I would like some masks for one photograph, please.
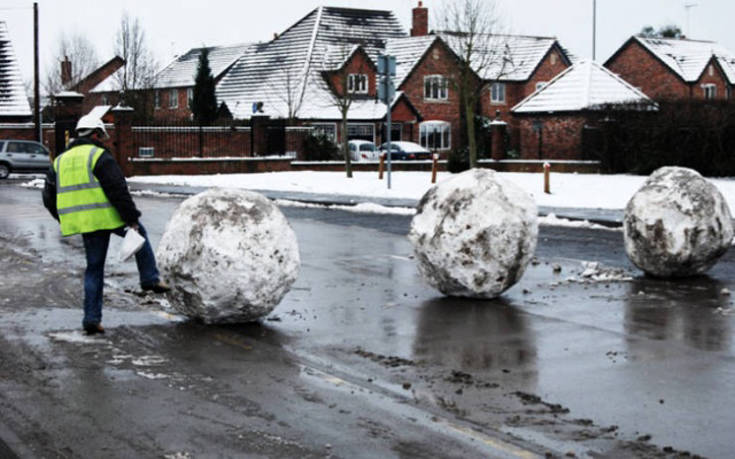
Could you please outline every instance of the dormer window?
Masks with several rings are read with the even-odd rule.
[[[448,99],[448,83],[447,78],[441,75],[432,75],[424,77],[424,100],[434,100],[443,101]]]
[[[355,94],[368,94],[368,78],[367,74],[348,74],[348,93]]]
[[[704,84],[702,86],[704,93],[704,98],[708,100],[711,100],[716,98],[716,90],[717,88],[715,84]]]

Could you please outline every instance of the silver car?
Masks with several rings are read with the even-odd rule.
[[[0,140],[0,179],[4,179],[8,177],[10,173],[17,172],[46,172],[50,165],[50,159],[49,152],[44,145],[36,141],[18,140]]]

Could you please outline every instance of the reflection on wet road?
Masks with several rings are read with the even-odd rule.
[[[282,382],[296,380],[299,402],[329,407],[331,395],[355,409],[355,394],[331,393],[341,380],[354,391],[380,395],[371,410],[350,433],[372,431],[378,439],[384,434],[381,408],[401,417],[392,401],[409,400],[439,420],[459,420],[497,439],[508,433],[548,450],[560,452],[617,451],[619,444],[650,435],[659,453],[664,446],[712,457],[727,457],[735,414],[735,399],[728,396],[735,379],[733,298],[726,292],[735,290],[735,254],[732,250],[707,276],[688,280],[664,281],[645,278],[625,259],[620,231],[541,227],[536,264],[530,266],[521,282],[496,301],[478,301],[444,298],[419,278],[407,238],[409,218],[349,214],[341,211],[285,207],[284,212],[299,237],[302,273],[289,294],[262,325],[210,327],[192,323],[171,324],[160,320],[136,327],[134,306],[120,312],[110,305],[111,343],[122,351],[155,354],[177,363],[143,371],[151,378],[174,371],[184,383],[196,385],[207,375],[220,383],[219,394],[256,390],[264,400],[277,401]],[[82,269],[82,247],[72,239],[62,242],[55,222],[46,215],[36,191],[0,186],[0,242],[39,252],[46,263]],[[154,247],[179,199],[138,198]],[[595,282],[582,276],[582,261],[598,261],[607,266],[624,268],[634,281]],[[135,289],[135,265],[110,261],[107,268],[112,278],[111,290]],[[294,428],[300,408],[253,408],[248,415],[276,416]],[[246,376],[240,368],[258,364],[260,358],[281,361],[270,376]],[[21,312],[0,324],[22,329],[36,322]],[[76,316],[73,310],[53,316],[65,327],[74,328]],[[326,425],[334,425],[334,410],[325,409],[314,415]],[[110,349],[110,361],[120,362],[109,369],[135,367],[130,358],[115,359]],[[104,376],[75,388],[79,394],[96,391],[88,385],[103,384]],[[413,451],[408,441],[392,452]],[[651,454],[645,438],[635,446]],[[318,381],[333,381],[318,389],[309,388]],[[315,437],[336,444],[326,432]],[[38,333],[53,325],[40,322]],[[214,409],[207,415],[215,418],[222,414]],[[344,443],[342,452],[357,452]],[[302,367],[287,364],[295,358]]]

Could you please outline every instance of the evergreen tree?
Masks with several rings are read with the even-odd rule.
[[[193,97],[190,108],[197,123],[204,125],[209,124],[217,118],[218,107],[215,94],[215,84],[209,63],[208,55],[210,50],[203,48],[200,54],[193,92]]]

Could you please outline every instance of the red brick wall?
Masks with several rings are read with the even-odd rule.
[[[719,66],[714,63],[714,61],[710,61],[710,63],[706,66],[702,75],[698,81],[693,86],[692,93],[693,99],[704,99],[704,90],[703,85],[708,84],[714,84],[716,88],[715,100],[727,100],[727,89],[728,83]]]
[[[191,112],[189,108],[187,96],[187,91],[189,88],[184,87],[182,88],[176,88],[158,89],[160,96],[160,107],[153,110],[153,115],[155,119],[182,120],[187,120],[191,119]],[[177,89],[177,108],[170,108],[171,98],[171,89]],[[150,100],[154,100],[153,95]]]
[[[336,72],[332,72],[329,77],[331,83],[337,94],[344,94],[344,90],[343,85],[347,85],[347,75],[352,74],[367,74],[368,82],[368,92],[365,96],[375,97],[377,91],[376,86],[376,70],[374,66],[369,60],[365,53],[357,51],[352,57],[348,63],[340,70]]]
[[[291,158],[250,160],[204,160],[150,161],[136,160],[131,162],[129,166],[132,175],[194,175],[219,174],[270,172],[287,171],[291,170]]]
[[[139,127],[133,127],[131,152],[127,155],[134,157],[139,157],[139,147],[154,147],[154,158],[170,158],[174,157],[181,158],[196,157],[200,155],[199,131],[195,128],[188,129],[180,128],[153,129],[153,127],[143,130]],[[238,128],[235,132],[227,128],[223,130],[215,130],[206,127],[202,133],[202,157],[215,157],[219,156],[236,157],[251,157],[251,134],[249,129]]]
[[[398,89],[403,91],[421,115],[425,121],[432,120],[439,120],[451,123],[451,145],[453,149],[458,146],[460,135],[459,97],[457,91],[449,85],[447,100],[443,101],[425,100],[424,95],[424,77],[431,75],[441,75],[449,77],[456,71],[454,58],[444,46],[435,42],[409,76]],[[413,141],[418,141],[419,125],[413,131]]]
[[[0,123],[0,139],[37,140],[37,135],[34,124],[30,123],[14,124],[10,124]],[[47,125],[42,127],[43,144],[50,150],[53,156],[55,152],[55,129]]]
[[[557,114],[534,117],[530,116],[519,117],[519,130],[521,159],[552,159],[575,160],[582,159],[583,155],[582,144],[582,131],[586,119],[580,115],[571,115]],[[539,120],[543,121],[542,135],[541,158],[539,158],[539,135],[533,129],[533,120]]]
[[[638,88],[645,94],[653,99],[677,99],[689,97],[689,86],[667,66],[636,41],[630,41],[621,51],[605,64],[608,69],[617,74],[632,85]]]

